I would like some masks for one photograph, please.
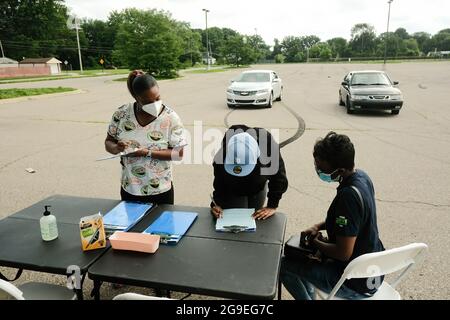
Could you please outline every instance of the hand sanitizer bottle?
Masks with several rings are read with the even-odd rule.
[[[52,207],[50,206],[45,206],[45,210],[40,220],[40,226],[42,238],[45,241],[50,241],[56,239],[58,236],[58,231],[57,226],[56,217],[53,215],[48,211],[48,207]]]

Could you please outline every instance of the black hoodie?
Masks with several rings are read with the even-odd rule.
[[[235,125],[229,128],[222,141],[222,146],[216,155],[213,163],[214,173],[214,201],[220,206],[226,202],[227,195],[235,195],[239,196],[254,195],[264,189],[268,180],[268,201],[267,206],[271,208],[277,208],[283,193],[287,190],[288,184],[284,162],[280,152],[279,146],[268,131],[262,128],[251,128],[245,125]],[[224,161],[226,154],[228,139],[235,134],[241,133],[246,132],[253,136],[258,143],[261,151],[261,154],[254,169],[248,176],[240,177],[234,176],[227,173],[224,168]],[[276,165],[278,161],[278,166],[271,175],[264,172],[273,164]],[[267,141],[267,150],[260,145]]]

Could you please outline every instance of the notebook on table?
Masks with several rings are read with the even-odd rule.
[[[161,237],[160,243],[167,244],[177,244],[193,223],[199,214],[195,212],[175,211],[165,211],[143,232],[148,234],[160,235]]]

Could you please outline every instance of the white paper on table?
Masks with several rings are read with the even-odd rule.
[[[227,231],[228,228],[233,227],[240,228],[244,231],[256,231],[256,225],[255,221],[252,216],[256,209],[250,209],[236,208],[234,209],[227,209],[223,210],[223,217],[216,220],[216,231]]]

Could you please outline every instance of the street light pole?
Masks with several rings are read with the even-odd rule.
[[[384,60],[384,64],[386,64],[387,56],[387,44],[389,36],[389,28],[390,20],[391,4],[393,1],[394,0],[389,0],[388,3],[389,7],[388,12],[387,29],[386,35],[385,38],[385,49]]]
[[[211,12],[207,9],[202,9],[205,13],[206,31],[206,40],[207,58],[207,70],[210,70],[210,61],[209,46],[208,31],[208,27],[207,16],[208,12]]]
[[[76,33],[77,39],[78,51],[80,67],[80,72],[83,73],[83,68],[81,54],[80,46],[79,35],[79,23],[78,19],[76,19],[75,24]]]

